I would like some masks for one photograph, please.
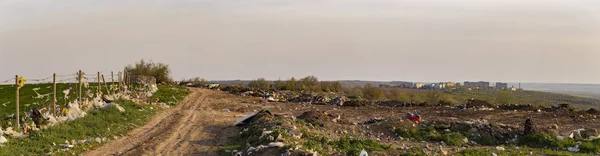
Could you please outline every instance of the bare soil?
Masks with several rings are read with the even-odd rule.
[[[276,114],[284,114],[292,116],[298,116],[307,111],[322,111],[339,116],[346,122],[328,123],[326,127],[317,129],[327,129],[325,134],[333,138],[342,132],[357,136],[379,139],[384,143],[396,147],[406,144],[420,144],[407,141],[390,139],[394,137],[392,128],[406,126],[414,126],[414,122],[404,121],[402,117],[408,112],[418,113],[422,116],[423,120],[464,121],[484,119],[492,123],[499,123],[516,126],[522,130],[523,124],[527,118],[531,118],[538,127],[548,127],[554,124],[560,126],[559,132],[563,134],[575,129],[584,128],[600,128],[600,122],[595,116],[585,113],[563,112],[511,111],[506,110],[476,111],[470,110],[462,111],[446,107],[390,107],[384,106],[342,107],[326,105],[306,105],[294,103],[265,102],[259,98],[237,96],[224,92],[204,89],[190,88],[192,92],[185,100],[175,107],[159,112],[144,126],[131,131],[127,136],[119,138],[91,151],[84,153],[84,155],[198,155],[209,156],[218,155],[222,147],[227,144],[227,138],[235,135],[241,130],[233,125],[236,120],[250,113],[259,111],[263,109],[267,109]],[[377,117],[386,118],[385,122],[367,125],[355,124],[353,123],[361,123]]]

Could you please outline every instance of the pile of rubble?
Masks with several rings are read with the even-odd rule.
[[[298,129],[294,124],[295,117],[272,114],[269,110],[263,110],[241,119],[241,120],[236,123],[242,123],[244,124],[235,124],[244,128],[240,134],[241,140],[247,145],[240,150],[226,151],[234,155],[300,155],[315,154],[315,152],[303,150],[299,150],[298,148],[292,148],[285,145],[289,145],[292,139],[297,140],[301,139],[303,136],[303,132]],[[307,117],[312,116],[307,114]]]
[[[518,110],[531,111],[535,111],[541,108],[528,104],[502,104],[504,105],[500,105],[499,108],[505,110]]]

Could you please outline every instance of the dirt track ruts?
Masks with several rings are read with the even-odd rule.
[[[224,112],[220,109],[227,107],[226,104],[215,104],[219,100],[213,96],[219,94],[215,91],[200,89],[190,88],[191,94],[183,101],[175,107],[161,111],[154,115],[147,124],[139,128],[132,130],[127,136],[111,141],[106,144],[83,154],[85,155],[170,155],[201,155],[205,156],[218,155],[218,148],[226,143],[228,137],[235,133],[235,129],[232,125],[238,115],[241,115],[234,112]]]

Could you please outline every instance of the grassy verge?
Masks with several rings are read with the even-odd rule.
[[[148,120],[159,108],[157,105],[137,104],[133,102],[124,100],[118,100],[113,102],[123,107],[126,111],[122,113],[118,111],[114,106],[107,109],[89,111],[85,117],[50,127],[44,130],[30,133],[28,137],[22,138],[17,138],[7,137],[9,142],[0,147],[0,155],[38,155],[58,152],[59,155],[73,155],[81,153],[103,143],[94,142],[94,138],[105,138],[109,140],[126,135],[128,131],[145,124]],[[166,86],[162,86],[163,88],[156,93],[158,94],[169,95],[183,98],[188,92],[177,89],[169,89],[175,87]],[[71,142],[71,140],[79,141],[80,140],[88,140],[87,143],[78,144],[72,149],[64,152],[63,147],[53,145],[64,144],[66,141]],[[174,92],[176,90],[179,92]]]
[[[42,131],[33,132],[29,134],[29,137],[23,138],[9,138],[9,142],[0,150],[0,155],[9,155],[17,153],[24,155],[35,155],[56,152],[64,148],[57,146],[52,144],[65,144],[65,141],[76,140],[89,140],[90,143],[81,144],[66,153],[75,154],[80,153],[101,143],[94,142],[94,138],[106,138],[111,141],[115,136],[119,137],[125,134],[130,130],[144,124],[155,112],[158,108],[157,106],[136,104],[130,101],[119,100],[114,102],[122,106],[126,111],[122,113],[113,107],[103,110],[94,110],[89,112],[85,117],[51,127]]]
[[[164,85],[160,84],[159,86],[158,84],[159,91],[155,93],[152,97],[154,100],[171,105],[175,105],[176,104],[184,99],[185,99],[186,95],[190,93],[190,92],[187,88],[180,86]]]

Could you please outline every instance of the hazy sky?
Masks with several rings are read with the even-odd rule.
[[[142,58],[170,64],[175,80],[197,76],[209,79],[251,79],[262,77],[273,79],[314,75],[326,80],[395,80],[418,81],[452,81],[477,80],[519,82],[545,82],[600,83],[600,1],[596,0],[195,0],[10,0],[0,0],[0,81],[11,78],[16,74],[32,78],[44,78],[55,72],[59,74],[75,73],[79,69],[92,73],[116,71]]]

